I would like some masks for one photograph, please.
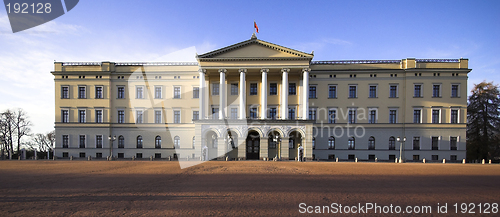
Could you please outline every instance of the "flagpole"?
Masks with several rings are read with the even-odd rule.
[[[255,19],[254,22],[254,35],[256,33],[255,24]]]

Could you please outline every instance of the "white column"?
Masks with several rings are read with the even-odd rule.
[[[240,79],[239,98],[239,119],[246,119],[246,82],[245,78],[247,69],[239,69],[240,75]]]
[[[309,96],[309,74],[310,68],[304,68],[303,71],[303,88],[302,103],[302,117],[305,121],[306,120],[308,119],[309,105],[309,100],[308,102]]]
[[[283,69],[281,70],[282,74],[282,85],[281,98],[282,96],[281,105],[281,118],[282,120],[286,120],[288,117],[288,74],[290,70],[291,69]]]
[[[219,119],[223,120],[226,116],[226,107],[227,97],[225,79],[226,74],[227,70],[225,69],[219,69],[220,76],[219,93]]]
[[[205,77],[206,69],[200,69],[199,72],[199,119],[204,119],[206,118],[205,107],[205,91],[206,87],[205,86]]]
[[[267,117],[267,74],[269,71],[269,69],[261,69],[262,82],[261,83],[261,111],[260,115],[261,119],[266,119]]]

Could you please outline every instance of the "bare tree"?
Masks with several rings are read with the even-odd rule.
[[[21,144],[21,139],[25,136],[29,135],[29,134],[31,130],[32,123],[28,120],[27,114],[23,109],[19,108],[16,112],[13,113],[14,119],[13,117],[14,122],[13,122],[15,130],[16,130],[17,142],[17,150],[19,154],[19,152]]]
[[[7,110],[1,114],[1,123],[0,128],[1,132],[0,133],[4,140],[4,145],[3,147],[8,154],[9,158],[10,158],[13,153],[13,139],[15,130],[14,127],[14,113],[10,110],[9,109]]]

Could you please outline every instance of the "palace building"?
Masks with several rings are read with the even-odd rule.
[[[117,158],[175,158],[185,161],[221,159],[240,160],[263,159],[294,160],[298,158],[326,160],[394,161],[402,155],[408,161],[420,161],[424,158],[429,161],[460,161],[466,157],[467,85],[469,59],[423,59],[409,58],[398,60],[344,60],[322,61],[313,60],[314,53],[306,53],[261,40],[254,35],[248,40],[196,56],[196,62],[56,62],[53,73],[55,80],[55,104],[56,156],[60,158],[103,158],[110,156]]]

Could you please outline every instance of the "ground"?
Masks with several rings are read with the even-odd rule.
[[[335,203],[350,207],[372,203],[387,209],[390,205],[402,207],[404,213],[407,206],[432,206],[432,212],[429,216],[456,216],[453,204],[458,203],[457,212],[461,211],[460,203],[475,203],[477,208],[469,211],[479,212],[478,203],[482,203],[482,212],[486,211],[484,203],[500,203],[500,165],[463,164],[381,163],[286,162],[242,161],[223,162],[219,161],[208,162],[181,170],[177,162],[161,161],[0,161],[0,216],[203,216],[307,216],[299,212],[315,211],[314,206],[321,206],[324,211],[329,211],[322,206],[330,206]],[[446,202],[448,214],[438,214],[437,204],[444,205]],[[367,210],[367,214],[350,214],[356,216],[373,216],[376,210]],[[492,206],[488,212],[495,212]],[[492,213],[484,216],[498,216]]]

